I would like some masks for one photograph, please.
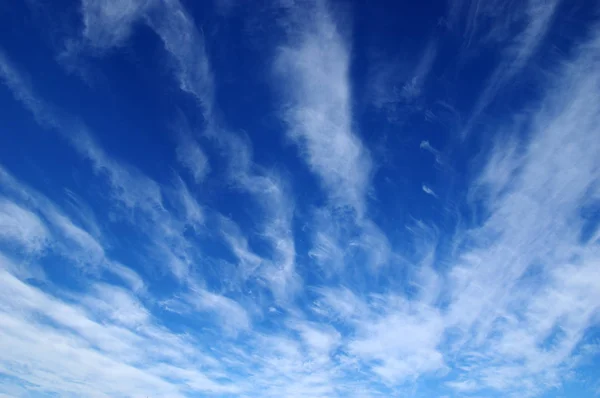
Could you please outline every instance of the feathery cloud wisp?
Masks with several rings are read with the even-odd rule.
[[[424,191],[427,194],[437,198],[437,194],[428,186],[424,184],[422,186],[423,193]]]
[[[365,198],[371,171],[371,161],[370,156],[360,139],[353,131],[351,112],[351,90],[349,84],[349,48],[325,5],[319,3],[311,7],[310,16],[299,10],[290,11],[301,14],[302,25],[299,33],[291,30],[289,43],[279,49],[275,63],[275,70],[281,82],[281,90],[289,103],[283,108],[283,119],[287,124],[289,137],[295,141],[310,168],[320,179],[328,197],[337,205],[350,206],[360,215],[365,211]]]

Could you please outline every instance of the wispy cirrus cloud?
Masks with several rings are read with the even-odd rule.
[[[60,393],[66,396],[86,394],[92,388],[98,395],[139,395],[160,393],[172,396],[186,396],[193,393],[212,394],[252,394],[258,391],[267,391],[275,397],[284,388],[292,394],[302,394],[307,391],[322,391],[313,380],[299,380],[292,386],[284,384],[297,364],[306,363],[325,347],[321,339],[334,332],[306,323],[294,323],[313,353],[293,352],[281,345],[274,350],[274,343],[286,341],[274,334],[252,337],[248,344],[237,349],[208,347],[186,334],[177,334],[162,326],[154,314],[158,312],[151,297],[140,291],[138,297],[130,288],[99,281],[92,275],[87,279],[85,291],[70,292],[62,286],[60,297],[44,291],[17,277],[29,278],[34,266],[30,263],[25,270],[8,257],[0,256],[2,288],[0,311],[3,344],[10,345],[12,354],[0,357],[2,372],[14,380],[1,388],[7,392],[19,385],[37,385],[40,391]],[[168,300],[160,306],[187,318],[193,314],[212,314],[204,320],[213,328],[212,319],[221,325],[220,330],[233,338],[240,332],[250,331],[251,315],[236,301],[198,286],[192,286],[188,293],[179,293],[176,300]],[[67,217],[51,214],[58,210],[40,194],[27,189],[3,170],[3,186],[11,196],[40,212],[48,224],[39,217],[39,226],[46,230],[52,230],[57,217],[64,223]],[[91,245],[105,257],[105,249],[84,231],[73,225],[61,225],[77,240]],[[40,236],[35,228],[28,228],[25,234],[10,234],[9,239],[27,242]],[[67,258],[73,254],[73,247],[66,251],[57,250],[55,254]],[[307,378],[314,368],[303,368],[298,374]],[[37,364],[34,372],[22,370],[32,361]],[[232,382],[231,370],[245,376]],[[81,254],[89,257],[91,248],[87,246]],[[48,242],[50,247],[66,241],[62,240]],[[220,352],[218,360],[211,354],[216,348]],[[255,385],[248,384],[248,374],[254,379]],[[109,368],[119,370],[118,375],[105,370]],[[23,207],[21,211],[33,214],[32,209]],[[255,352],[264,352],[258,358]],[[37,248],[28,246],[30,252]],[[239,362],[240,355],[246,360]]]
[[[351,107],[351,89],[349,81],[349,46],[336,25],[325,4],[320,3],[310,6],[310,17],[307,11],[296,9],[290,11],[301,14],[295,19],[300,19],[302,24],[298,30],[290,29],[290,41],[278,49],[274,67],[276,75],[281,79],[281,90],[286,101],[281,118],[288,124],[288,136],[297,144],[302,155],[311,169],[320,179],[328,197],[335,205],[350,206],[359,214],[364,214],[366,195],[372,167],[369,153],[353,129]]]
[[[92,391],[100,396],[119,395],[141,395],[161,393],[171,396],[183,396],[192,391],[200,391],[206,393],[229,393],[237,391],[234,386],[220,383],[196,370],[189,369],[189,361],[193,356],[201,363],[214,363],[204,354],[199,354],[195,344],[186,337],[173,334],[156,325],[138,300],[124,290],[113,286],[97,285],[89,292],[78,298],[82,304],[77,305],[54,297],[17,279],[4,270],[11,265],[6,263],[6,259],[1,260],[2,301],[1,312],[3,354],[0,363],[2,373],[22,381],[27,385],[36,385],[38,390],[44,393],[53,392],[67,396],[86,395]],[[36,363],[35,369],[27,370],[30,363]]]
[[[450,274],[452,298],[448,314],[448,323],[462,331],[461,350],[483,352],[483,359],[475,363],[471,369],[469,379],[478,384],[506,391],[515,391],[520,388],[533,395],[560,382],[561,376],[598,310],[593,292],[598,280],[589,273],[597,252],[595,237],[586,241],[581,240],[582,220],[579,215],[581,207],[590,201],[597,201],[597,189],[600,167],[596,154],[600,148],[594,139],[600,115],[591,105],[600,79],[596,72],[598,40],[597,31],[587,44],[582,46],[572,60],[562,68],[541,104],[529,117],[530,136],[520,155],[515,156],[513,140],[493,147],[489,163],[474,186],[489,212],[481,226],[468,234],[474,244],[461,258]],[[510,376],[520,374],[521,381],[516,385]]]
[[[258,271],[260,277],[269,284],[275,297],[281,299],[287,297],[299,288],[299,278],[295,270],[295,246],[292,234],[293,201],[286,187],[275,171],[268,172],[257,167],[253,162],[251,145],[244,136],[232,132],[223,127],[217,116],[214,94],[214,80],[202,35],[198,32],[192,19],[174,1],[165,12],[174,15],[172,20],[162,18],[150,23],[161,37],[167,51],[178,66],[176,75],[182,90],[194,96],[199,102],[203,110],[206,122],[205,134],[216,143],[229,163],[229,176],[233,182],[241,191],[252,195],[263,212],[264,219],[261,234],[271,247],[271,256]]]
[[[0,198],[0,238],[5,241],[24,246],[24,250],[37,252],[45,248],[48,243],[50,233],[41,221],[37,215],[27,210],[12,202]]]
[[[287,136],[297,145],[300,155],[318,179],[327,202],[327,207],[313,211],[313,246],[308,255],[329,275],[338,274],[350,259],[359,253],[372,270],[387,263],[391,252],[387,238],[367,215],[367,203],[373,167],[369,151],[355,130],[352,115],[351,81],[349,76],[350,56],[350,45],[342,33],[343,27],[336,21],[325,3],[310,3],[300,7],[287,8],[287,39],[277,50],[273,66],[276,82],[276,90],[283,100],[280,117],[287,125]]]
[[[250,329],[252,321],[247,311],[237,302],[225,296],[212,293],[201,287],[194,286],[190,288],[189,292],[179,293],[177,298],[167,300],[161,303],[164,308],[170,311],[183,315],[188,315],[194,313],[210,314],[221,324],[224,331],[233,334]]]
[[[110,188],[109,192],[117,206],[120,206],[125,215],[133,220],[138,210],[144,215],[146,222],[154,222],[162,218],[161,224],[153,224],[169,233],[169,226],[172,222],[164,212],[162,193],[158,184],[134,168],[120,164],[105,153],[103,149],[97,144],[85,125],[61,113],[36,95],[32,88],[27,84],[22,76],[6,58],[2,57],[0,61],[0,66],[5,83],[10,88],[14,95],[33,115],[42,127],[55,130],[65,137],[79,153],[83,157],[89,160],[94,171],[98,175],[106,178]],[[73,229],[67,224],[63,224],[65,228],[71,228],[71,235],[75,241],[81,242],[86,241],[91,243],[83,246],[88,247],[89,253],[94,253],[94,258],[103,257],[103,252],[93,239],[87,239],[88,233],[79,233],[77,229]],[[173,272],[179,277],[183,277],[186,272],[187,266],[175,266],[171,265]],[[62,219],[61,215],[54,218],[60,223]]]
[[[422,140],[420,144],[420,149],[424,150],[431,153],[435,158],[435,160],[438,164],[442,164],[442,157],[440,151],[432,146],[429,141],[425,140]]]
[[[100,269],[105,270],[119,277],[135,291],[143,289],[145,284],[138,273],[120,263],[109,258],[98,241],[99,237],[95,237],[81,227],[67,215],[54,203],[38,192],[26,186],[19,181],[0,165],[0,180],[2,184],[2,191],[9,199],[4,202],[12,211],[2,219],[6,226],[4,237],[10,239],[13,245],[21,245],[25,250],[22,254],[37,253],[41,250],[55,251],[65,256],[77,267],[86,269],[92,273]],[[14,229],[15,216],[19,218],[19,226],[17,230]]]
[[[420,95],[422,90],[422,87],[426,78],[430,73],[434,63],[437,50],[436,49],[435,41],[431,41],[423,51],[423,53],[416,67],[410,80],[403,85],[401,92],[401,96],[408,99],[411,99]]]
[[[126,20],[132,25],[138,18],[154,30],[161,40],[172,64],[175,77],[180,89],[196,99],[203,113],[205,121],[204,134],[216,144],[229,166],[228,175],[234,186],[242,192],[252,195],[263,212],[264,221],[261,229],[261,235],[271,246],[270,256],[257,271],[259,275],[271,288],[273,295],[279,299],[287,297],[299,288],[299,278],[295,271],[295,248],[292,232],[293,201],[290,197],[287,187],[283,184],[275,171],[265,171],[254,164],[252,158],[252,148],[246,137],[228,130],[219,119],[216,107],[214,77],[211,68],[203,35],[197,28],[192,18],[178,1],[151,3],[143,7],[130,8],[135,15]],[[197,182],[206,175],[207,161],[202,151],[193,141],[191,134],[184,133],[180,141],[178,151],[179,158],[192,173]],[[95,6],[84,5],[83,11],[95,25],[109,27],[114,23],[119,14],[96,12]],[[90,37],[85,29],[83,33],[85,40],[95,41],[94,37]]]
[[[123,2],[110,0],[97,1],[82,1],[81,8],[84,36],[87,45],[99,50],[104,51],[108,50],[116,46],[122,46],[129,37],[135,24],[140,17],[157,3],[153,1],[141,0],[128,0]]]
[[[117,160],[108,155],[98,143],[86,125],[42,100],[7,58],[3,56],[0,60],[0,69],[5,82],[15,96],[33,115],[42,127],[54,130],[62,135],[83,158],[89,161],[94,172],[99,178],[104,178],[109,187],[108,191],[113,204],[128,222],[144,225],[143,233],[152,243],[150,249],[159,260],[159,264],[167,269],[180,281],[185,281],[190,275],[199,254],[195,247],[189,242],[182,232],[190,222],[197,224],[201,217],[200,207],[189,194],[184,183],[180,181],[174,196],[178,203],[169,203],[166,199],[161,185],[134,167]],[[88,245],[92,253],[96,253],[95,257],[102,256],[103,251],[96,245]],[[178,215],[172,210],[178,207],[184,208]],[[82,239],[88,234],[76,234],[75,239]]]
[[[429,195],[437,198],[437,195],[434,190],[427,185],[423,184],[422,187],[423,192],[424,192]]]
[[[375,108],[384,112],[389,122],[397,122],[405,119],[406,115],[416,112],[426,112],[424,104],[424,88],[431,74],[437,55],[437,40],[431,39],[423,47],[420,54],[410,64],[403,58],[385,56],[373,57],[370,63],[367,85],[367,91],[370,101]]]
[[[201,183],[210,170],[208,159],[205,153],[194,139],[189,135],[184,135],[180,140],[177,150],[177,156],[179,161],[189,172],[193,177],[194,181],[197,183]]]
[[[497,94],[501,92],[522,69],[526,67],[529,61],[536,53],[551,26],[555,11],[561,0],[549,1],[529,0],[522,16],[515,17],[518,19],[524,18],[523,28],[509,39],[504,50],[503,59],[491,74],[486,85],[475,104],[465,128],[466,134],[470,131],[476,120],[492,102]],[[491,15],[495,15],[499,18],[508,18],[506,13],[499,12],[499,8],[505,5],[492,2],[488,5]],[[474,15],[469,17],[471,30],[477,29],[473,26],[477,21],[479,11],[472,11]],[[497,24],[506,30],[506,25],[510,25],[511,21],[505,22],[501,21]],[[479,1],[473,3],[472,9],[479,10]],[[514,10],[515,15],[522,10]]]

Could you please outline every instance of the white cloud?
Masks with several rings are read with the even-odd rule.
[[[198,184],[202,182],[210,170],[207,156],[194,139],[188,136],[186,136],[180,140],[177,150],[177,156],[179,161],[188,171],[192,176],[195,182]]]
[[[380,376],[382,380],[392,385],[419,377],[421,374],[442,369],[445,365],[444,357],[437,347],[440,343],[444,332],[444,325],[443,318],[436,309],[417,303],[406,302],[399,298],[392,297],[384,299],[381,305],[386,309],[383,315],[375,315],[359,325],[357,338],[349,344],[349,351],[367,363],[375,361],[371,368],[373,372]]]
[[[518,392],[524,396],[534,395],[559,384],[573,364],[573,359],[589,327],[597,322],[600,309],[597,304],[598,278],[591,274],[593,265],[598,263],[597,232],[583,243],[580,239],[583,223],[579,215],[580,207],[598,201],[597,185],[600,174],[599,145],[594,138],[600,122],[600,113],[593,106],[600,79],[596,72],[598,41],[594,38],[563,70],[537,110],[529,114],[531,128],[526,146],[517,147],[519,141],[502,130],[503,138],[496,141],[485,167],[472,187],[472,202],[482,202],[486,210],[481,226],[468,231],[463,237],[461,254],[447,275],[439,275],[430,268],[433,260],[426,259],[427,268],[419,276],[415,301],[390,297],[374,298],[364,301],[349,292],[323,289],[314,309],[316,314],[350,326],[355,338],[346,345],[352,355],[370,365],[370,369],[383,380],[392,384],[430,372],[442,371],[451,366],[460,376],[447,385],[461,391],[476,391],[483,388],[492,388],[504,393]],[[435,307],[440,296],[449,302],[446,310]],[[450,284],[440,285],[440,278]]]
[[[462,393],[466,393],[478,390],[479,386],[474,381],[470,380],[467,380],[463,381],[457,381],[447,382],[446,384],[453,389],[458,391]]]
[[[363,318],[368,310],[368,306],[348,288],[322,288],[317,290],[317,291],[321,297],[315,304],[314,310],[318,313],[330,318],[339,318],[345,321],[355,318]]]
[[[110,192],[117,204],[124,206],[124,210],[133,212],[138,209],[148,214],[151,219],[156,220],[163,209],[163,200],[160,185],[135,168],[120,162],[107,155],[84,125],[79,124],[74,126],[64,123],[58,125],[63,129],[71,127],[71,138],[75,148],[81,155],[89,160],[95,172],[99,175],[106,177],[111,188]]]
[[[165,2],[148,2],[143,5],[127,7],[127,18],[123,19],[117,13],[109,12],[97,13],[93,7],[83,9],[84,14],[91,11],[91,16],[83,17],[93,20],[98,30],[108,28],[117,23],[134,24],[139,18],[156,32],[165,46],[169,61],[173,63],[175,76],[181,90],[193,96],[201,107],[206,125],[205,134],[215,142],[228,161],[230,178],[238,188],[252,195],[263,211],[264,220],[262,234],[272,248],[271,260],[263,263],[263,267],[259,270],[261,278],[269,284],[274,295],[279,299],[292,296],[299,288],[300,282],[295,270],[295,246],[291,230],[293,211],[293,202],[276,173],[261,170],[253,164],[251,144],[242,136],[233,133],[222,127],[216,115],[214,79],[207,54],[203,35],[198,31],[192,18],[177,0]],[[183,163],[192,173],[197,182],[208,172],[206,157],[190,135],[183,135],[178,150],[178,156]],[[175,248],[173,253],[166,255],[180,277],[188,273],[189,264],[185,265],[185,254]],[[94,41],[96,37],[105,37],[99,32],[92,37],[85,29],[83,35],[86,40]],[[118,8],[108,3],[105,8],[117,10]],[[95,45],[108,45],[110,41],[101,41]],[[159,208],[160,204],[156,202],[154,208]],[[152,196],[159,200],[158,193]]]
[[[437,45],[435,40],[430,40],[415,58],[407,62],[408,54],[403,54],[402,57],[389,58],[381,55],[370,59],[366,90],[368,98],[376,109],[384,111],[389,122],[396,122],[408,114],[415,112],[426,112],[423,105],[424,95],[423,89],[434,65],[437,54]]]
[[[38,252],[43,249],[47,245],[50,238],[49,232],[37,215],[19,206],[0,197],[0,240],[6,240],[21,245],[28,251]]]
[[[84,30],[84,36],[87,40],[86,44],[94,47],[100,50],[107,50],[113,47],[123,45],[130,35],[134,23],[153,5],[154,1],[150,0],[128,0],[124,1],[114,0],[102,0],[98,1],[90,0],[82,0],[81,13],[83,18]]]
[[[231,178],[239,188],[253,195],[263,210],[265,220],[262,233],[265,239],[269,241],[272,249],[272,260],[261,269],[261,277],[268,282],[276,297],[282,298],[294,293],[298,288],[298,278],[295,272],[295,247],[291,233],[291,221],[293,213],[293,205],[281,182],[275,174],[259,171],[252,163],[252,150],[248,143],[241,137],[219,127],[214,110],[214,88],[213,78],[203,38],[196,28],[193,20],[176,0],[159,4],[160,12],[150,12],[144,20],[155,30],[165,45],[165,49],[176,66],[176,77],[182,90],[194,96],[201,105],[207,126],[206,134],[215,140],[229,161]],[[198,148],[183,142],[180,147],[180,156],[184,158],[187,166],[192,169],[195,176],[200,176],[206,169],[198,166],[206,163]]]
[[[95,172],[106,177],[111,187],[111,192],[115,199],[127,209],[139,208],[150,213],[154,213],[162,208],[162,196],[158,184],[132,167],[120,163],[106,154],[102,148],[98,145],[86,126],[55,108],[37,95],[34,90],[24,77],[6,57],[0,51],[0,75],[15,97],[30,111],[41,126],[55,130],[64,136],[83,157],[89,159]]]
[[[251,324],[251,320],[247,312],[240,304],[233,300],[224,296],[211,293],[203,289],[195,289],[186,299],[199,310],[209,311],[219,318],[225,327],[234,331],[249,329]]]
[[[437,50],[434,41],[431,41],[424,50],[418,63],[416,66],[411,79],[403,85],[401,92],[401,96],[406,99],[412,99],[421,95],[422,88],[424,81],[431,71],[435,58]]]
[[[386,237],[367,216],[367,196],[370,186],[372,163],[369,152],[353,129],[351,86],[349,75],[350,59],[350,45],[342,35],[342,27],[338,25],[324,3],[308,4],[304,9],[293,7],[287,8],[287,41],[278,48],[274,64],[277,88],[285,102],[281,109],[281,117],[286,123],[288,137],[296,143],[304,160],[319,179],[328,200],[328,206],[314,211],[311,229],[313,246],[309,253],[327,276],[333,276],[342,272],[350,257],[357,253],[372,270],[387,263],[390,256],[389,244]]]
[[[364,299],[347,289],[339,289],[323,288],[318,291],[321,296],[314,308],[316,313],[335,323],[342,323],[344,329],[350,328],[350,332],[346,334],[342,348],[352,360],[357,361],[371,371],[377,379],[391,386],[414,380],[423,374],[444,370],[446,365],[440,346],[445,332],[445,324],[442,312],[430,304],[420,301],[410,301],[400,296],[390,295],[371,295]]]
[[[243,358],[253,363],[256,368],[250,372],[250,379],[256,386],[256,391],[260,391],[259,395],[267,397],[276,397],[280,396],[293,397],[313,396],[322,397],[334,395],[336,391],[333,382],[336,376],[335,369],[327,360],[323,360],[321,355],[311,350],[309,341],[315,343],[315,335],[302,342],[308,343],[309,352],[305,353],[303,349],[303,343],[287,336],[275,335],[259,336],[255,343],[255,349],[262,354],[259,358],[251,352],[248,358]]]
[[[94,286],[94,296],[84,297],[84,302],[87,308],[92,309],[94,314],[104,317],[120,325],[131,328],[148,323],[150,315],[147,309],[129,292],[121,288],[116,287],[113,285],[99,283]]]
[[[239,386],[228,384],[221,384],[211,379],[201,372],[197,370],[180,368],[170,365],[162,364],[155,367],[152,371],[153,374],[163,377],[178,383],[178,384],[187,386],[194,391],[202,391],[206,394],[240,394],[242,390]]]
[[[376,224],[369,220],[364,220],[361,225],[361,235],[353,244],[365,253],[366,259],[365,264],[372,269],[376,269],[387,264],[392,256],[392,251],[387,237]]]
[[[428,186],[424,184],[422,186],[422,190],[427,194],[437,198],[437,194]]]
[[[583,223],[579,215],[581,206],[598,200],[597,186],[600,177],[599,144],[595,138],[599,134],[600,114],[594,105],[600,80],[597,56],[600,41],[596,33],[592,40],[577,51],[576,56],[562,68],[541,104],[530,115],[528,142],[516,153],[513,135],[508,131],[509,138],[493,147],[489,162],[474,187],[475,199],[483,203],[487,212],[481,225],[464,237],[472,243],[450,273],[451,300],[447,317],[448,325],[461,332],[454,350],[465,352],[481,352],[483,357],[474,363],[468,374],[468,380],[503,391],[521,391],[523,395],[534,395],[545,389],[559,384],[587,329],[592,325],[599,309],[595,292],[599,281],[589,270],[600,260],[594,241],[582,242],[580,238]]]
[[[239,226],[232,220],[221,215],[218,215],[218,225],[219,231],[223,238],[239,261],[240,276],[244,279],[256,274],[257,270],[265,260],[261,257],[252,251],[249,245],[247,237],[243,234]]]
[[[432,146],[427,140],[421,141],[420,148],[431,153],[433,155],[434,155],[435,159],[438,164],[442,164],[442,157],[440,151]]]
[[[38,217],[34,224],[40,223],[36,228],[24,228],[28,224],[22,223],[20,229],[20,239],[29,242],[38,242],[42,238],[39,234],[43,229],[44,233],[43,246],[55,251],[66,257],[74,264],[92,273],[98,269],[104,269],[120,278],[135,290],[144,289],[144,283],[136,272],[125,266],[108,258],[98,239],[77,225],[54,203],[38,192],[26,186],[17,180],[6,170],[0,165],[0,180],[4,192],[16,201],[11,206],[17,206],[32,215],[36,212],[42,215],[44,220]],[[40,248],[36,245],[26,244],[25,249],[34,252]],[[20,214],[12,209],[10,219]],[[99,231],[97,225],[92,225],[91,229]],[[16,204],[26,205],[28,209],[23,208]],[[11,230],[6,228],[6,233]]]
[[[551,25],[554,14],[560,0],[547,1],[543,0],[528,0],[525,12],[519,9],[517,18],[525,18],[523,30],[516,34],[506,48],[503,61],[498,65],[489,78],[485,87],[478,99],[465,129],[468,133],[476,119],[490,104],[498,93],[524,68],[535,53],[545,37]],[[497,3],[496,8],[505,6]]]
[[[322,274],[327,277],[343,274],[347,269],[356,266],[360,266],[371,271],[375,271],[388,264],[392,256],[392,249],[387,237],[379,227],[368,218],[356,219],[355,214],[347,208],[320,208],[314,212],[310,230],[312,234],[312,246],[308,254],[320,267]]]
[[[182,222],[196,230],[200,230],[205,222],[205,214],[203,207],[198,202],[186,184],[181,178],[177,177],[175,180],[175,186],[173,202],[174,205],[177,209],[177,213],[181,215],[183,220]]]
[[[295,295],[301,288],[302,282],[296,271],[296,252],[292,226],[294,211],[294,203],[283,180],[274,172],[268,172],[248,163],[233,170],[232,178],[241,192],[251,195],[259,210],[256,219],[258,226],[258,237],[267,244],[268,252],[257,254],[250,246],[247,238],[240,227],[231,220],[222,215],[218,216],[218,227],[227,244],[239,261],[239,276],[246,281],[250,276],[257,277],[266,284],[275,299],[282,304]],[[241,145],[242,151],[251,150],[247,146]]]
[[[67,303],[21,281],[1,269],[0,336],[2,355],[0,366],[2,373],[13,378],[20,385],[35,385],[38,391],[69,396],[89,395],[91,391],[96,396],[143,396],[155,394],[183,397],[194,391],[205,393],[218,393],[237,391],[233,386],[217,382],[193,367],[189,361],[192,357],[200,359],[204,356],[192,342],[165,331],[157,326],[140,303],[122,289],[107,285],[97,285],[93,292],[78,298],[84,306]],[[186,379],[184,383],[178,382],[180,378]]]
[[[96,141],[86,125],[56,109],[39,97],[12,64],[0,52],[0,75],[17,99],[30,111],[41,126],[55,130],[66,138],[80,155],[90,161],[93,170],[96,175],[106,178],[113,203],[129,222],[137,224],[153,243],[153,250],[159,250],[158,257],[165,262],[161,265],[167,267],[178,280],[185,281],[189,276],[193,264],[191,258],[197,255],[195,248],[188,243],[182,232],[186,224],[177,214],[172,214],[165,206],[162,187],[155,181],[134,167],[110,157]],[[93,258],[99,261],[103,255],[103,251],[95,246],[94,239],[87,232],[63,222],[60,215],[54,215],[59,226],[71,239],[80,244],[84,244]],[[185,186],[179,190],[186,212],[192,211],[196,225],[202,212],[185,193]]]
[[[149,14],[146,21],[149,25],[160,37],[172,61],[175,65],[175,74],[181,90],[193,95],[201,104],[206,122],[212,127],[215,121],[214,102],[214,86],[212,73],[206,51],[205,43],[202,34],[197,30],[193,20],[180,3],[176,0],[160,2],[157,11]]]
[[[101,31],[118,23],[135,23],[140,17],[157,32],[171,58],[176,64],[176,76],[182,90],[195,96],[200,103],[207,123],[206,133],[219,145],[230,164],[230,177],[240,189],[253,195],[264,212],[264,220],[262,234],[272,248],[271,259],[259,270],[260,276],[270,287],[275,297],[279,299],[290,297],[299,289],[300,281],[295,271],[295,246],[291,230],[293,204],[282,183],[274,172],[266,172],[258,169],[252,162],[252,148],[241,136],[219,128],[213,110],[213,89],[212,76],[202,37],[196,29],[193,21],[177,1],[125,8],[132,12],[122,19],[118,12],[120,6],[107,2],[99,13],[95,7],[83,6],[84,19],[94,24],[94,35],[88,36],[89,30],[83,30],[84,44],[107,48],[111,45],[120,45],[122,34],[116,42],[110,33],[106,33],[107,41]],[[116,204],[122,204],[124,215],[136,223],[145,222],[144,230],[153,242],[152,246],[156,257],[181,281],[187,280],[194,267],[194,259],[198,256],[197,249],[188,243],[182,233],[182,228],[186,223],[167,211],[161,186],[135,168],[108,156],[83,124],[73,122],[66,117],[58,118],[59,113],[37,96],[7,59],[0,57],[0,65],[4,70],[5,80],[13,92],[34,115],[40,124],[63,132],[82,156],[90,160],[96,173],[107,178]],[[178,192],[186,212],[192,211],[196,221],[200,221],[201,210],[187,194],[184,185]],[[87,43],[98,38],[103,39],[98,43]],[[139,218],[138,211],[142,212],[143,217]],[[121,32],[130,32],[128,27]]]
[[[315,230],[313,234],[313,244],[308,254],[323,270],[326,274],[334,271],[338,272],[344,268],[344,259],[346,255],[346,251],[341,247],[341,242],[345,234],[346,221],[345,217],[338,217],[332,212],[325,209],[320,209],[315,212],[313,224]]]
[[[339,346],[341,342],[341,334],[331,326],[325,326],[309,322],[297,320],[289,321],[289,327],[299,333],[303,342],[310,352],[318,356],[317,360],[329,360],[329,356],[333,350]]]
[[[243,189],[252,194],[262,209],[265,219],[262,224],[261,232],[265,240],[269,243],[271,251],[270,262],[263,265],[260,271],[260,275],[269,285],[275,297],[280,300],[286,300],[296,294],[301,287],[301,280],[296,271],[296,256],[295,243],[292,228],[292,223],[294,212],[294,203],[283,181],[275,174],[265,173],[261,174],[247,174],[240,176],[239,180]]]
[[[349,79],[349,48],[324,4],[319,3],[302,20],[299,34],[291,33],[290,42],[279,49],[275,63],[275,70],[281,82],[280,87],[287,101],[282,116],[288,126],[288,136],[297,143],[301,152],[312,171],[318,175],[328,196],[334,204],[352,207],[361,216],[365,210],[365,199],[371,172],[371,160],[368,152],[357,135],[352,131],[351,100],[351,91]]]

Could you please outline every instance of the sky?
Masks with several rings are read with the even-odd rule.
[[[600,4],[589,0],[429,0],[420,2],[320,0],[59,0],[0,0],[0,365],[0,397],[591,397],[600,395]]]

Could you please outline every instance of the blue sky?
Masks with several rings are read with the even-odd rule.
[[[375,2],[281,0],[277,1],[81,0],[0,2],[0,397],[592,397],[600,393],[600,9],[594,1],[574,0]]]

